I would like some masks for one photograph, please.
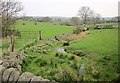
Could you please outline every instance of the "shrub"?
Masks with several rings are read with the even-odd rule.
[[[63,59],[67,58],[67,55],[62,53],[59,55],[59,58]]]
[[[43,52],[43,54],[47,54],[48,53],[47,50],[44,49]]]
[[[58,62],[61,64],[65,63],[65,60],[61,59],[60,58]]]
[[[22,24],[25,25],[25,23]]]
[[[72,56],[68,59],[70,60],[74,60],[75,58],[75,56]]]
[[[56,79],[56,80],[61,82],[64,83],[68,82],[69,83],[72,81],[75,81],[75,76],[73,75],[73,71],[69,68],[65,68],[63,69],[58,71],[58,75]]]
[[[103,59],[106,60],[110,60],[110,56],[104,56]]]
[[[58,57],[59,55],[59,53],[57,53],[56,52],[55,57]]]
[[[68,21],[63,21],[65,22],[61,22],[60,25],[72,26],[72,24]]]
[[[81,67],[76,63],[74,63],[70,66],[77,70]]]
[[[45,60],[41,60],[39,64],[39,66],[43,66],[47,65],[47,61]]]
[[[86,54],[83,54],[83,52],[79,50],[77,50],[74,52],[72,53],[78,56],[84,56]]]
[[[37,60],[35,60],[35,63],[39,63],[41,60],[41,58],[37,58]]]
[[[64,44],[63,42],[63,46],[69,46],[70,45],[69,42],[65,42]]]
[[[73,34],[77,34],[81,33],[81,29],[77,28],[76,30],[73,30]]]

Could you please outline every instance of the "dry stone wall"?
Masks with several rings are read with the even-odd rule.
[[[26,55],[22,52],[21,52],[18,54],[14,53],[10,53],[9,56],[4,57],[4,59],[0,59],[0,83],[35,83],[37,80],[38,83],[41,82],[47,82],[50,80],[45,79],[40,76],[36,76],[29,72],[22,72],[21,69],[20,63],[22,63],[22,62],[25,58],[26,57],[28,56]]]
[[[0,60],[0,83],[24,83],[22,82],[27,83],[36,83],[37,80],[37,83],[43,82],[47,83],[45,82],[51,82],[47,79],[45,79],[40,76],[36,76],[29,72],[22,72],[21,69],[21,65],[20,65],[27,56],[24,52],[25,51],[20,51],[19,53],[15,53],[13,52],[9,53],[9,54],[8,56],[4,56],[4,58],[1,57]],[[41,42],[45,42],[41,44],[40,47],[46,46],[47,45],[52,42],[56,42],[57,44],[58,40],[65,39],[62,37],[66,36],[65,37],[67,36],[63,34],[64,35],[61,35],[57,36],[57,40],[56,37],[48,40],[46,41],[41,40],[43,41]]]

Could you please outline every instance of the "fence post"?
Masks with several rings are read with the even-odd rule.
[[[11,40],[12,48],[12,52],[14,52],[14,35],[11,35]]]
[[[8,48],[8,53],[14,52],[14,36],[15,35],[11,34],[10,39],[10,46]]]
[[[29,43],[31,38],[30,35],[30,31],[29,33]]]
[[[41,35],[41,31],[39,31],[39,40],[43,39],[42,38]]]

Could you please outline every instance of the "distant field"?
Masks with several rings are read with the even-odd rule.
[[[101,24],[95,24],[98,26],[105,26],[103,25],[107,26],[106,25],[118,26],[118,23],[103,23]],[[94,28],[93,24],[91,24],[87,26],[91,29],[95,29]]]

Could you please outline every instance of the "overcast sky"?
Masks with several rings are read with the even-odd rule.
[[[78,10],[83,6],[88,6],[97,13],[101,14],[103,18],[104,17],[113,17],[118,15],[118,1],[120,0],[20,0],[22,3],[24,7],[24,9],[23,13],[27,16],[58,16],[69,17],[76,16],[78,14]]]

